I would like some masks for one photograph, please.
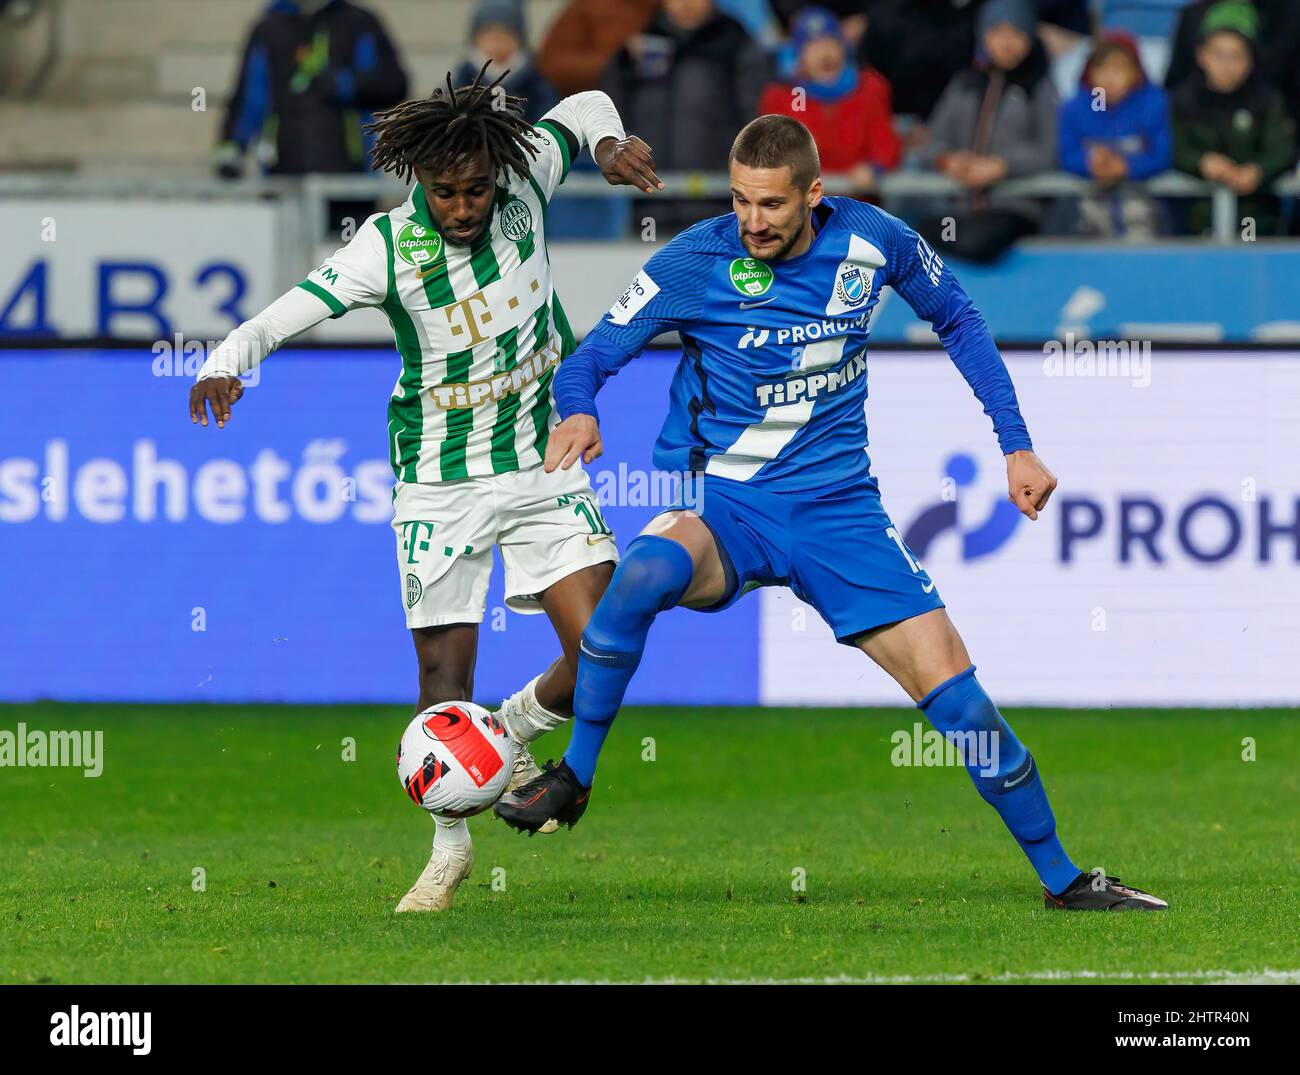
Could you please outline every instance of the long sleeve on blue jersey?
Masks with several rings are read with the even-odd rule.
[[[891,285],[922,319],[931,323],[948,354],[991,419],[1003,454],[1033,448],[1020,410],[1011,377],[981,314],[949,269],[928,244],[910,228],[899,222],[894,249]]]
[[[653,256],[573,354],[563,361],[553,383],[553,397],[561,420],[576,414],[598,415],[594,398],[604,384],[656,337],[668,331],[684,329],[702,312],[706,283],[699,274],[712,268],[712,261],[699,255],[691,246],[688,232],[670,242]]]
[[[635,353],[624,352],[593,333],[587,336],[577,350],[562,362],[553,383],[552,396],[561,421],[577,414],[587,414],[599,420],[595,397],[606,381],[635,357]]]

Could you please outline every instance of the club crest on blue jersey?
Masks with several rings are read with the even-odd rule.
[[[847,305],[856,305],[865,299],[866,289],[861,270],[859,266],[852,266],[843,270],[839,275],[836,287],[837,296]]]

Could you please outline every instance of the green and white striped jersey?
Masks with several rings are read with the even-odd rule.
[[[482,238],[471,248],[445,242],[436,227],[421,187],[416,182],[405,204],[369,218],[352,239],[297,286],[324,302],[335,317],[360,306],[381,308],[392,325],[403,366],[388,406],[388,438],[392,465],[398,480],[427,483],[509,472],[541,463],[554,417],[550,389],[556,365],[574,349],[574,339],[553,285],[546,245],[546,207],[584,141],[598,133],[584,130],[580,115],[563,112],[571,97],[533,128],[538,151],[526,181],[510,173],[499,178],[491,220]],[[553,118],[558,113],[573,123],[573,128]]]

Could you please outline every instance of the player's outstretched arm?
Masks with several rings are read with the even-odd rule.
[[[230,409],[243,393],[243,385],[237,376],[214,375],[195,382],[190,391],[189,406],[191,421],[207,427],[208,423],[208,408],[210,407],[213,420],[220,429],[230,420]]]
[[[229,422],[232,405],[243,395],[243,386],[239,379],[285,342],[328,318],[340,316],[359,306],[376,306],[385,300],[389,260],[388,245],[376,223],[380,213],[368,219],[347,244],[309,274],[307,278],[255,316],[239,325],[211,354],[200,370],[189,400],[191,421],[207,426],[209,408],[219,429]]]
[[[207,426],[210,407],[214,423],[220,428],[230,421],[231,408],[241,397],[244,391],[240,376],[254,368],[282,343],[328,318],[332,312],[322,299],[297,286],[258,314],[241,324],[214,350],[200,369],[189,396],[191,422]]]
[[[633,185],[649,195],[666,187],[655,173],[651,147],[636,135],[630,135],[622,139],[606,137],[593,148],[593,157],[609,185]]]
[[[1028,519],[1036,521],[1039,512],[1044,508],[1057,485],[1057,479],[1036,454],[1032,450],[1024,449],[1006,454],[1009,499]]]
[[[569,470],[579,458],[588,465],[603,453],[595,396],[607,380],[621,369],[639,349],[629,352],[615,345],[601,333],[603,323],[597,325],[573,354],[561,364],[553,385],[553,398],[562,421],[552,430],[548,439],[544,468],[548,474],[558,469]]]
[[[569,166],[585,146],[591,147],[592,155],[610,185],[631,185],[650,195],[665,187],[654,171],[653,150],[644,140],[625,133],[621,119],[611,98],[604,91],[594,90],[569,95],[543,116],[537,126],[552,135],[561,143],[562,165],[559,172],[549,171],[544,162],[535,171],[535,177],[549,194],[567,173]]]
[[[570,468],[580,457],[588,464],[603,453],[596,397],[602,386],[659,334],[679,328],[698,315],[704,290],[698,286],[699,273],[690,244],[679,235],[651,258],[574,353],[562,361],[553,384],[553,397],[561,422],[550,433],[544,467],[547,472]]]
[[[1034,452],[1008,370],[982,316],[949,269],[924,239],[901,221],[895,220],[890,262],[891,284],[919,316],[932,323],[947,353],[991,419],[1007,464],[1009,500],[1028,518],[1035,521],[1057,485],[1057,480]]]
[[[603,455],[603,446],[596,417],[588,414],[576,414],[564,420],[551,431],[548,441],[544,465],[545,472],[550,473],[558,469],[569,470],[579,457],[586,465]]]

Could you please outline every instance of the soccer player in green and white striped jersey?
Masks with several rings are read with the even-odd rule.
[[[416,181],[402,206],[369,218],[350,241],[294,288],[231,333],[201,368],[189,400],[192,421],[224,426],[243,389],[238,378],[288,338],[357,307],[379,307],[392,326],[403,365],[388,406],[388,444],[395,477],[394,520],[401,592],[419,663],[419,713],[439,702],[471,699],[479,623],[483,617],[494,546],[500,548],[506,569],[506,602],[516,611],[549,615],[565,655],[504,703],[498,715],[520,747],[512,788],[538,774],[525,744],[570,716],[580,636],[618,561],[617,548],[582,469],[546,473],[542,465],[554,416],[550,391],[555,368],[574,348],[573,335],[552,284],[545,233],[547,204],[583,147],[588,146],[609,183],[661,190],[648,145],[626,133],[608,96],[594,91],[569,96],[532,127],[523,118],[522,103],[480,74],[471,87],[446,89],[380,114],[373,126],[375,167]],[[431,860],[397,910],[443,910],[472,866],[472,846],[464,820],[437,818]]]

